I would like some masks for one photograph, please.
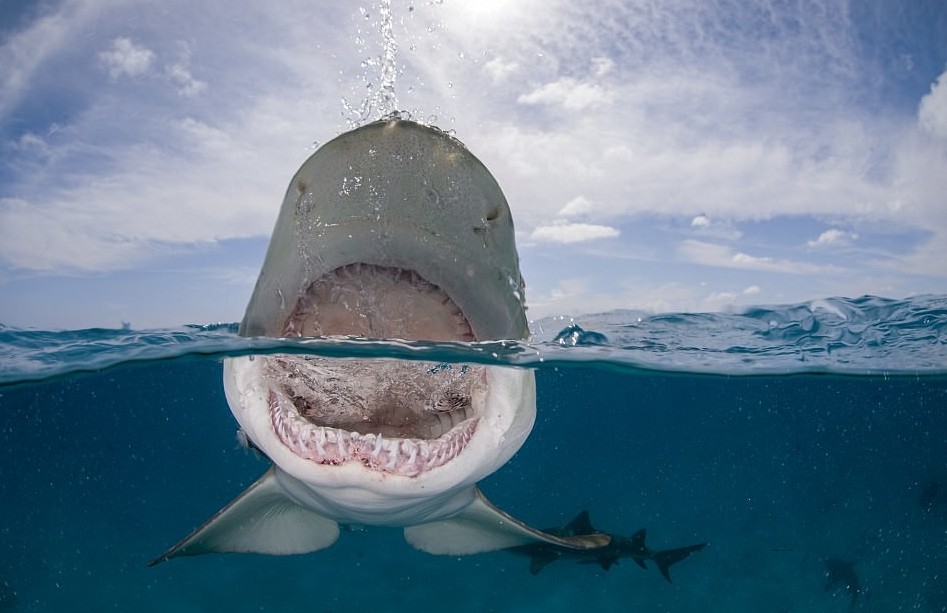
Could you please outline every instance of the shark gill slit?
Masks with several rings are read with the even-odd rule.
[[[481,366],[383,360],[341,360],[311,356],[276,355],[265,358],[271,423],[280,439],[296,456],[324,465],[338,465],[353,461],[380,472],[411,477],[446,464],[462,450],[473,435],[479,421],[478,400],[485,396],[486,370]],[[355,262],[332,270],[310,284],[283,325],[283,336],[357,336],[367,338],[467,342],[477,340],[465,314],[443,290],[411,270]]]

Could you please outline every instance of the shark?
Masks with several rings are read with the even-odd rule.
[[[247,443],[272,462],[263,476],[188,536],[151,561],[151,566],[172,558],[210,553],[245,552],[279,555],[311,553],[328,547],[338,539],[341,525],[400,526],[409,545],[432,554],[463,555],[540,543],[566,551],[601,548],[610,541],[603,533],[556,535],[532,528],[491,504],[476,483],[503,466],[521,446],[532,429],[536,412],[535,379],[531,370],[505,366],[384,359],[328,358],[313,355],[273,354],[225,358],[222,379],[227,402]],[[337,337],[469,343],[529,337],[511,209],[491,172],[457,139],[440,129],[392,116],[338,135],[308,158],[291,179],[275,225],[260,274],[238,330],[239,336],[292,338]]]
[[[667,582],[671,582],[670,567],[706,547],[708,543],[701,543],[679,548],[663,550],[653,550],[645,544],[647,529],[640,529],[629,537],[613,534],[606,534],[609,539],[608,543],[600,547],[581,549],[561,547],[553,543],[537,542],[517,546],[507,549],[509,552],[530,557],[530,572],[535,575],[542,571],[547,565],[560,559],[572,559],[582,563],[598,564],[607,571],[622,559],[630,559],[643,569],[647,568],[647,561],[653,562]],[[583,510],[565,526],[545,529],[546,533],[572,538],[579,536],[604,534],[592,527],[588,511]]]

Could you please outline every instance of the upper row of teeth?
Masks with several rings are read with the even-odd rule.
[[[271,418],[277,433],[281,439],[298,456],[324,464],[339,464],[351,460],[357,460],[372,468],[386,472],[407,476],[414,476],[442,465],[454,458],[470,439],[478,421],[474,419],[456,426],[439,438],[430,441],[394,438],[385,438],[379,433],[362,434],[329,427],[317,426],[307,421],[285,406],[290,401],[284,396],[271,390],[270,397]]]

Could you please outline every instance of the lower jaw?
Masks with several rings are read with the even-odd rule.
[[[475,417],[466,420],[439,437],[431,440],[392,438],[373,433],[363,434],[335,428],[315,425],[299,415],[289,399],[277,391],[271,389],[269,393],[269,405],[271,422],[278,438],[298,457],[323,465],[340,465],[356,461],[369,469],[383,473],[409,477],[414,477],[448,463],[460,453],[471,439],[479,423],[479,418]]]

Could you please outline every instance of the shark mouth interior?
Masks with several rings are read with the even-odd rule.
[[[278,438],[297,456],[321,464],[338,465],[354,460],[376,471],[411,477],[441,466],[457,456],[474,434],[486,396],[486,369],[482,366],[382,359],[338,359],[280,354],[264,358],[264,374],[269,383],[270,418]],[[476,341],[467,317],[446,293],[411,270],[363,264],[352,264],[333,270],[311,284],[285,322],[283,336],[355,336],[380,339]]]

